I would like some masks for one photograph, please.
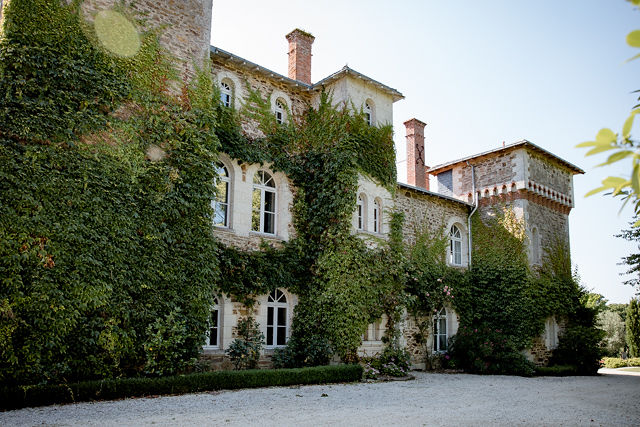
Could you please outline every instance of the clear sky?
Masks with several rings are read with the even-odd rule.
[[[244,0],[224,1],[213,0],[212,44],[282,74],[287,75],[287,43],[284,36],[296,27],[315,35],[312,65],[312,81],[316,82],[346,65],[399,91],[407,98],[394,104],[394,124],[399,181],[406,181],[404,121],[414,117],[426,122],[426,164],[432,165],[488,150],[525,138],[585,170],[587,174],[574,177],[575,206],[570,215],[572,262],[577,266],[583,285],[614,302],[627,302],[635,294],[631,287],[622,284],[625,267],[618,265],[622,256],[638,250],[637,246],[614,237],[632,219],[630,208],[619,214],[620,202],[609,197],[595,196],[584,199],[585,192],[598,186],[603,176],[627,173],[622,165],[606,169],[593,167],[605,158],[584,158],[584,150],[574,148],[576,144],[593,138],[601,127],[610,127],[618,133],[638,96],[631,91],[640,89],[640,61],[624,62],[638,52],[625,44],[626,33],[640,28],[640,12],[623,0],[487,0],[480,2],[457,2],[442,0],[403,1],[373,0],[284,1]],[[640,134],[640,122],[633,134]]]

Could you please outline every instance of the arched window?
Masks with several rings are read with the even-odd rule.
[[[276,289],[269,294],[267,302],[267,334],[266,345],[274,347],[286,345],[288,328],[287,321],[287,311],[288,307],[286,297],[284,293],[278,289]]]
[[[373,125],[373,110],[371,101],[366,101],[364,107],[363,111],[368,125],[371,126]]]
[[[268,234],[275,234],[276,230],[275,226],[276,220],[276,193],[275,182],[273,178],[268,172],[260,170],[255,174],[253,182],[252,219],[252,230],[255,231]]]
[[[220,83],[221,103],[226,107],[231,107],[232,105],[232,91],[231,86],[228,82],[224,81]]]
[[[361,231],[366,229],[366,199],[363,193],[358,195],[356,210],[357,220],[357,230]]]
[[[275,103],[275,113],[276,121],[279,125],[280,124],[284,123],[285,119],[286,109],[286,102],[280,98],[278,98]]]
[[[459,228],[455,225],[453,225],[450,230],[450,264],[458,266],[462,265],[462,236]]]
[[[541,263],[540,244],[540,240],[539,233],[537,228],[532,228],[531,242],[532,264],[537,265]]]
[[[443,352],[447,350],[447,323],[446,310],[443,306],[433,317],[433,352]]]
[[[214,211],[214,225],[221,227],[229,227],[229,200],[230,180],[227,168],[222,163],[217,163],[215,167],[217,175],[215,180],[216,190],[217,190],[216,197],[212,204]]]
[[[209,318],[208,323],[208,328],[206,342],[206,347],[215,348],[219,348],[220,344],[220,311],[219,306],[218,299],[217,296],[214,300],[214,304],[211,309]]]
[[[374,224],[373,223],[374,230],[373,228],[374,233],[381,233],[382,231],[382,208],[381,203],[379,199],[374,200],[373,216]]]

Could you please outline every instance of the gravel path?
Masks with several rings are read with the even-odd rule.
[[[414,372],[416,380],[401,382],[367,383],[240,390],[154,398],[129,399],[111,402],[84,403],[25,409],[0,413],[0,425],[96,425],[105,426],[156,425],[309,425],[431,425],[618,425],[640,426],[640,376],[608,374],[595,377],[533,378]]]

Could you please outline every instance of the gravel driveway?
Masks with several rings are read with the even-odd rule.
[[[414,381],[255,389],[152,398],[129,399],[110,402],[84,403],[25,409],[0,413],[0,425],[101,425],[118,426],[141,425],[310,425],[515,425],[640,425],[640,376],[608,374],[595,377],[531,378],[414,372]]]

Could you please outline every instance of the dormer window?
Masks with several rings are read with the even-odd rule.
[[[226,107],[231,107],[232,103],[232,90],[230,84],[227,82],[223,81],[220,85],[221,101],[222,105]]]
[[[285,117],[286,105],[284,101],[280,99],[277,99],[275,103],[275,112],[276,122],[279,124],[283,124],[285,119]]]

